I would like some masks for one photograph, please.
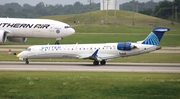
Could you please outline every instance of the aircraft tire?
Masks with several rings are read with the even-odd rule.
[[[55,45],[59,45],[59,43],[55,43]]]
[[[94,61],[93,64],[95,65],[99,65],[99,61]]]
[[[26,60],[26,64],[29,64],[29,62],[27,58]]]
[[[59,40],[56,40],[55,45],[59,45]]]
[[[100,63],[102,64],[100,65],[105,65],[106,63],[105,59],[104,61],[103,59]]]

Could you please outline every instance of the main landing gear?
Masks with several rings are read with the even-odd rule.
[[[25,63],[28,64],[29,64],[29,60],[27,59],[25,59]]]
[[[105,65],[107,63],[105,62],[107,61],[104,60],[100,61],[101,66],[102,65]],[[92,63],[95,65],[99,65],[99,61],[96,61],[96,60]]]

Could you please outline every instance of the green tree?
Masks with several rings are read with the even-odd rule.
[[[180,0],[174,0],[175,13],[175,18],[177,18],[177,20],[175,21],[180,22]],[[177,13],[177,14],[176,15],[176,13]]]
[[[7,18],[8,17],[15,17],[15,12],[12,8],[8,8],[6,11]]]
[[[140,11],[138,12],[143,14],[152,16],[153,14],[153,10],[151,9],[146,9],[142,11]]]
[[[158,4],[159,3],[152,1],[154,0],[151,0],[145,3],[146,2],[141,3],[137,1],[133,2],[132,0],[130,2],[124,3],[120,5],[120,9],[122,10],[126,10],[131,11],[133,10],[133,4],[136,12],[136,10],[141,11],[147,11],[145,10],[150,9],[154,10],[155,8]]]
[[[161,2],[160,2],[158,6],[155,7],[154,16],[157,17],[165,19],[170,19],[172,16],[172,12],[173,2],[165,0]]]
[[[19,11],[23,9],[22,6],[17,3],[8,3],[4,5],[3,5],[1,10],[5,11],[10,8],[14,10],[15,11]]]
[[[36,6],[32,6],[28,4],[23,4],[23,6],[22,6],[17,3],[10,3],[2,5],[0,5],[0,17],[21,17],[19,18],[26,17],[31,18],[43,16],[50,15],[54,15],[71,14],[77,14],[87,12],[89,11],[89,5],[83,5],[82,3],[78,2],[76,2],[72,5],[66,5],[64,6],[60,4],[52,5],[46,5],[42,2],[39,2]],[[92,11],[99,10],[100,6],[100,4],[97,4],[93,3],[92,5],[92,9],[91,9]]]

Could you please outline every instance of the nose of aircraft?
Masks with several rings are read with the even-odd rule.
[[[70,33],[73,34],[75,33],[75,30],[72,28],[71,27]]]
[[[69,28],[69,30],[68,28],[65,34],[67,35],[65,36],[69,36],[75,33],[75,30],[73,28]]]
[[[25,59],[24,58],[24,56],[23,52],[20,53],[16,56],[21,60]]]
[[[75,31],[72,27],[72,34],[76,33],[75,32]]]
[[[18,54],[17,57],[19,58],[23,58],[23,52],[22,52]]]

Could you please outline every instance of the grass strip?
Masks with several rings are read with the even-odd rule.
[[[75,34],[71,36],[67,37],[65,37],[61,42],[60,40],[60,44],[74,44],[78,43],[80,44],[97,43],[108,43],[125,42],[136,42],[145,39],[149,33],[144,35],[128,34],[97,34],[90,34],[86,33],[84,34]],[[13,44],[20,45],[24,44],[29,45],[40,45],[53,44],[55,43],[55,39],[36,38],[28,38],[27,42],[23,43],[19,42],[10,42],[8,41],[4,44],[15,45]],[[172,46],[170,47],[176,46],[180,46],[180,42],[179,41],[180,35],[165,35],[162,39],[159,46]]]
[[[86,99],[90,99],[95,98],[102,99],[106,98],[107,99],[164,99],[180,99],[180,77],[179,73],[131,73],[97,72],[41,72],[35,71],[37,72],[29,71],[0,71],[0,92],[1,90],[0,97],[2,99],[23,99],[21,98],[30,99],[34,98],[43,99]]]

